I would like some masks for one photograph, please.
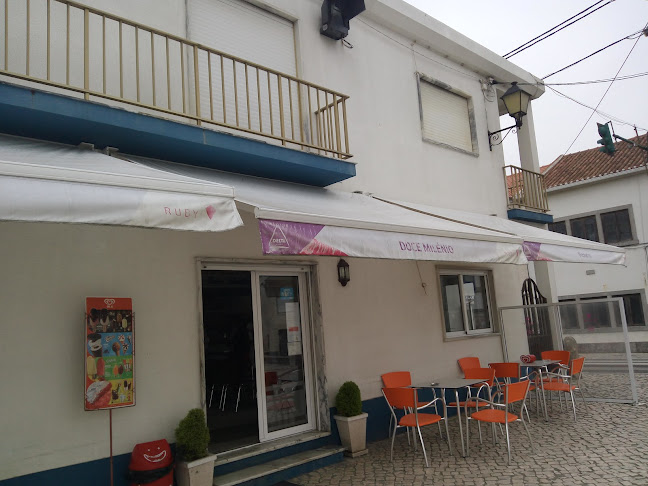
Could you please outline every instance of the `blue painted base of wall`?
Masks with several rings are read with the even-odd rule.
[[[85,100],[35,90],[0,82],[0,132],[27,137],[74,145],[85,142],[94,144],[97,148],[116,147],[123,153],[171,161],[260,177],[323,187],[356,176],[355,164],[342,160],[325,157],[319,155],[196,126],[132,112]]]
[[[553,216],[549,214],[519,209],[512,209],[507,211],[508,219],[515,220],[544,224],[548,224],[553,222]]]
[[[221,465],[215,466],[215,475],[219,476],[250,467],[268,462],[277,459],[301,452],[316,449],[334,443],[329,435],[320,439],[304,442],[295,445],[261,454],[237,461]]]
[[[0,481],[0,486],[50,486],[54,485],[77,486],[110,486],[110,458],[97,460],[50,470]],[[330,436],[292,446],[216,467],[215,474],[220,475],[267,462],[275,459],[306,450],[310,450],[330,444],[341,444],[336,422],[333,417],[336,413],[336,408],[330,408],[332,430]],[[390,413],[384,398],[380,397],[363,401],[362,410],[368,414],[367,425],[367,442],[371,442],[389,438],[389,430]],[[336,454],[328,457],[292,468],[246,484],[258,486],[272,485],[277,482],[291,478],[343,460],[342,454]],[[126,479],[131,453],[113,457],[114,486],[131,486]],[[421,401],[432,400],[432,390],[420,390],[419,397]],[[448,403],[455,400],[453,392],[446,392],[446,399]],[[448,408],[448,416],[455,416],[457,411],[453,408]],[[465,398],[466,391],[459,395],[460,399]]]
[[[110,458],[105,458],[84,463],[41,472],[0,481],[0,486],[90,486],[110,486]],[[129,453],[113,457],[114,486],[130,486],[131,483],[127,481],[125,476],[128,470],[131,454]]]
[[[384,397],[379,397],[372,399],[363,401],[362,406],[363,412],[368,413],[367,424],[367,441],[369,442],[386,439],[389,437],[390,412]],[[333,417],[336,413],[336,409],[331,407],[330,412],[332,428],[332,433],[331,438],[338,444],[340,444],[340,440],[336,422]],[[421,389],[419,392],[419,401],[433,400],[434,397],[431,389]],[[453,391],[446,391],[446,403],[455,402],[455,396]],[[451,417],[456,415],[456,409],[452,407],[448,407],[448,415]],[[466,390],[459,390],[459,396],[460,400],[466,399]],[[435,413],[431,410],[426,411],[430,413]]]
[[[311,472],[317,469],[337,463],[343,460],[343,453],[342,452],[307,463],[282,471],[257,479],[240,484],[240,486],[271,486],[281,481],[288,480],[297,476]]]

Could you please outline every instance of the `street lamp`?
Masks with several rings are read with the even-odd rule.
[[[530,95],[520,88],[517,84],[517,82],[512,82],[510,87],[500,98],[503,102],[509,115],[515,119],[515,125],[493,132],[488,131],[489,141],[489,148],[492,152],[493,141],[500,138],[499,133],[506,130],[511,130],[514,128],[520,128],[522,125],[522,117],[527,114],[528,107],[530,99]]]

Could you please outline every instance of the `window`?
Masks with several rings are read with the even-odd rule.
[[[550,231],[567,235],[567,228],[566,221],[559,221],[557,222],[549,223],[548,227],[549,231]]]
[[[565,329],[579,329],[579,322],[577,308],[575,305],[570,305],[568,306],[560,306],[560,316],[562,327]],[[560,302],[575,302],[575,299],[560,299]]]
[[[466,273],[444,272],[440,275],[440,285],[442,296],[443,312],[446,335],[455,336],[470,334],[488,333],[493,331],[487,274],[475,272]]]
[[[611,327],[610,313],[608,307],[608,302],[593,302],[591,303],[583,303],[581,307],[583,315],[584,327],[587,328],[592,328]],[[582,298],[581,301],[587,301],[601,298],[599,297],[590,297],[586,298]]]
[[[600,214],[605,244],[615,244],[627,242],[633,240],[629,214],[627,209],[615,211]]]
[[[548,229],[553,232],[565,234],[593,241],[616,245],[626,245],[639,242],[635,236],[632,221],[632,211],[631,206],[620,208],[608,209],[591,214],[575,216],[567,219],[549,224]]]
[[[627,326],[645,326],[646,324],[644,318],[643,307],[642,305],[641,294],[628,294],[624,295],[614,295],[614,297],[622,297],[624,305]],[[619,313],[619,308],[615,306],[615,313],[618,325],[621,326],[621,321]]]
[[[596,222],[596,217],[594,215],[571,220],[570,223],[572,236],[573,236],[598,242],[599,240],[597,223]]]
[[[471,126],[474,122],[472,114],[472,101],[467,97],[440,86],[419,76],[419,89],[423,139],[446,145],[464,151],[472,153],[477,153],[477,146]]]
[[[613,293],[605,295],[596,295],[561,298],[559,302],[569,302],[575,305],[560,306],[560,316],[563,329],[577,332],[609,329],[619,331],[622,326],[619,306],[613,302],[605,302],[595,301],[595,299],[613,298],[622,297],[624,306],[627,326],[637,328],[641,326],[645,329],[646,324],[645,317],[645,307],[643,295],[643,291],[619,294]]]

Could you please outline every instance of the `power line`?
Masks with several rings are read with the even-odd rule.
[[[563,154],[563,155],[567,153],[579,137],[589,122],[600,105],[612,86],[616,78],[619,74],[622,69],[636,46],[640,38],[640,35],[636,40],[614,77],[614,78],[610,83],[603,95],[583,126],[575,138],[567,149]],[[648,23],[644,28],[648,27]]]
[[[570,23],[558,29],[559,27],[589,10],[600,3],[605,0],[599,0],[599,1],[587,8],[552,28],[509,52],[503,55],[504,58],[508,59],[536,44],[550,37],[560,31],[584,18],[607,5],[615,1],[616,0],[611,0]]]
[[[622,38],[584,57],[577,61],[554,72],[543,77],[542,78],[543,80],[565,70],[601,52],[606,49],[623,41],[623,40],[630,39],[634,36],[643,32],[643,30],[640,30]],[[640,37],[639,35],[637,41]]]
[[[611,82],[614,78],[607,78],[605,79],[592,80],[580,81],[569,82],[555,83],[547,83],[541,82],[533,83],[517,82],[518,86],[544,86],[548,87],[555,86],[562,86],[581,85],[603,83],[607,82]],[[637,73],[628,75],[620,76],[615,79],[615,81],[619,81],[623,80],[632,79],[645,76],[648,76],[648,72]],[[493,81],[492,84],[511,84],[512,82]]]
[[[648,131],[648,129],[638,126],[635,124],[621,119],[610,114],[594,108],[561,92],[550,86],[547,87],[556,94],[573,102],[579,105],[594,111],[605,118],[609,119],[621,124],[630,126],[638,128],[644,131]]]
[[[615,78],[609,78],[605,79],[594,80],[573,82],[553,83],[536,83],[536,85],[541,85],[549,87],[553,86],[576,85],[594,84],[599,83],[610,82]],[[623,80],[632,79],[640,77],[647,76],[648,72],[642,72],[618,77],[615,81],[619,81]],[[518,85],[530,84],[532,83],[518,83]]]

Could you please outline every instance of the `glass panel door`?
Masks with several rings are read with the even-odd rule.
[[[311,429],[313,422],[313,415],[310,400],[309,346],[303,341],[308,334],[305,307],[305,287],[303,274],[267,274],[258,274],[258,289],[257,342],[261,344],[257,348],[258,377],[263,377],[258,380],[257,389],[263,405],[259,407],[259,421],[261,425],[261,440],[272,439]]]

